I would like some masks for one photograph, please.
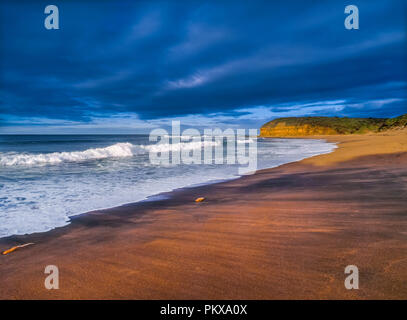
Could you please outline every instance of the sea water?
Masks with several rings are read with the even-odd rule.
[[[72,216],[94,210],[113,207],[128,203],[144,200],[151,196],[183,187],[237,178],[239,165],[227,164],[192,164],[162,165],[152,164],[149,158],[149,151],[155,148],[147,135],[0,135],[0,237],[46,231],[68,224]],[[336,145],[320,140],[298,139],[267,139],[250,137],[257,140],[257,169],[270,168],[316,155],[331,152]],[[202,144],[196,143],[188,148],[203,148]],[[244,143],[246,137],[236,142]]]

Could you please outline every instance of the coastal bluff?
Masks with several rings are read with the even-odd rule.
[[[394,118],[358,118],[336,117],[295,117],[279,118],[268,122],[260,128],[260,137],[281,137],[300,136],[323,135],[359,134],[375,132],[379,132],[391,129],[397,129],[407,127],[407,114]]]

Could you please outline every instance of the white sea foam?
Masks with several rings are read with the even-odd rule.
[[[173,151],[190,150],[199,149],[203,147],[209,147],[216,146],[220,145],[221,141],[192,141],[194,142],[177,143],[171,144],[171,143],[148,145],[141,145],[140,147],[143,149],[154,152],[166,152]]]
[[[236,142],[239,144],[250,143],[254,143],[255,141],[255,139],[249,138],[247,139],[238,139]]]
[[[111,158],[118,158],[131,157],[144,152],[163,152],[187,150],[199,149],[203,147],[216,146],[222,142],[216,141],[194,141],[192,142],[187,142],[144,145],[134,145],[128,142],[115,144],[104,148],[93,148],[82,151],[43,153],[38,154],[28,153],[0,153],[0,166],[25,166],[48,165],[59,164],[65,162],[80,162],[92,160],[97,160]]]
[[[118,157],[129,157],[135,155],[135,146],[130,143],[119,143],[103,148],[92,148],[84,151],[64,152],[45,153],[37,154],[18,153],[16,154],[4,154],[0,155],[0,165],[5,166],[11,166],[20,165],[31,166],[47,164],[58,164],[64,162],[78,162],[90,160],[95,160]]]

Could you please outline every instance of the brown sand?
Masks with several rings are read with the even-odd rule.
[[[110,299],[367,299],[407,299],[407,131],[397,131],[379,135],[341,136],[323,137],[339,143],[339,148],[333,153],[270,169],[232,181],[201,187],[176,190],[169,199],[135,204],[79,216],[69,226],[46,233],[0,239],[0,251],[29,241],[36,244],[0,257],[0,298],[7,299]],[[44,270],[46,265],[58,265],[60,274],[60,290],[46,290],[44,286]],[[346,290],[344,286],[344,268],[348,265],[358,265],[360,276],[360,290]],[[207,199],[200,203],[193,202],[200,195]]]

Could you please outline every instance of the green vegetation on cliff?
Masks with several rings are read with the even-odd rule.
[[[400,128],[407,127],[407,114],[406,114],[399,116],[399,117],[387,119],[385,123],[380,129],[380,130],[384,130],[396,128]]]
[[[356,134],[372,132],[379,132],[390,129],[406,127],[407,125],[407,114],[398,117],[386,119],[384,118],[357,118],[335,117],[292,117],[275,119],[263,125],[260,130],[260,136],[290,136],[336,134]]]

